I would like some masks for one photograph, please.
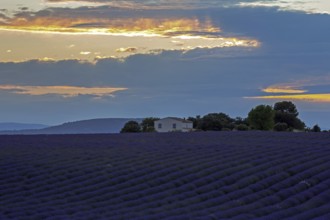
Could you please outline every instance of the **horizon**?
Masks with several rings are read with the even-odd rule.
[[[306,0],[281,1],[255,0],[223,0],[145,1],[129,0],[125,1],[103,0],[27,0],[23,3],[19,0],[4,0],[0,8],[0,101],[2,105],[0,122],[32,123],[54,125],[72,121],[87,120],[96,118],[177,117],[193,117],[214,112],[223,112],[233,118],[238,117],[245,118],[250,110],[258,105],[273,105],[280,101],[291,101],[298,107],[299,117],[309,127],[317,124],[323,129],[330,129],[330,76],[330,29],[330,3],[326,0],[314,2]]]
[[[124,119],[122,120],[130,119],[134,120],[135,119],[144,119],[149,117],[160,118],[160,119],[170,117],[176,117],[178,116],[169,116],[161,117],[153,116],[149,116],[147,117],[113,117],[93,118],[89,118],[73,120],[60,122],[55,124],[36,123],[32,122],[12,122],[10,121],[6,122],[0,121],[0,124],[9,124],[28,125],[40,125],[48,127],[59,126],[68,123],[73,123],[77,122],[94,120],[111,119]],[[311,128],[315,125],[316,125],[320,126],[321,130],[326,130],[324,131],[330,130],[330,127],[323,127],[318,123],[317,123],[310,125],[306,124],[306,128]],[[187,119],[189,117],[195,117],[199,116],[203,117],[205,115],[197,115],[193,116],[179,117],[177,118],[183,118]],[[234,119],[237,117],[241,117],[239,116],[233,117],[227,114],[230,117]],[[221,113],[225,113],[223,112],[218,112]]]

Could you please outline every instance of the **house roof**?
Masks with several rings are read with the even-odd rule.
[[[194,123],[192,121],[180,118],[176,117],[168,117],[161,119],[158,121],[166,119],[170,119],[182,122],[183,123]]]

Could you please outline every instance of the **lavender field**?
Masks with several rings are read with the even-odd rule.
[[[89,135],[54,135],[0,136],[0,219],[60,220],[65,219],[175,219],[283,219],[330,219],[330,133],[227,132],[197,132],[195,133],[168,133]]]

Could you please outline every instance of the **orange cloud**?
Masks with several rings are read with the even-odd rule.
[[[330,93],[326,93],[328,94],[308,94],[290,95],[283,95],[265,96],[247,97],[245,98],[260,99],[270,99],[283,100],[302,101],[311,102],[315,102],[330,103]]]
[[[260,46],[260,41],[244,37],[238,38],[221,36],[221,29],[213,24],[211,20],[206,18],[200,19],[196,17],[176,17],[172,18],[158,17],[154,18],[146,17],[133,17],[124,16],[120,18],[116,17],[111,18],[107,17],[103,17],[103,13],[95,13],[94,15],[86,9],[76,12],[57,9],[46,9],[42,11],[34,13],[21,13],[12,18],[8,18],[6,22],[0,23],[0,31],[8,35],[13,35],[17,41],[22,31],[29,41],[24,45],[26,49],[22,51],[22,47],[13,43],[13,38],[7,38],[5,44],[9,44],[15,53],[7,53],[3,60],[6,62],[15,62],[46,57],[56,58],[56,60],[71,59],[81,59],[93,62],[98,57],[111,57],[115,56],[120,58],[127,57],[135,53],[148,54],[154,51],[174,50],[189,51],[196,49],[208,49],[230,47],[242,47],[255,48]],[[37,43],[41,46],[37,48],[31,46]],[[90,43],[88,44],[82,41],[83,37]],[[47,36],[46,40],[39,41],[45,36]],[[94,53],[95,48],[97,48],[98,54]],[[53,43],[56,47],[49,48]],[[104,46],[100,47],[101,41]],[[58,36],[53,37],[54,33]]]
[[[213,26],[210,21],[201,21],[197,19],[186,18],[170,19],[137,18],[139,19],[132,18],[118,19],[96,18],[77,18],[55,17],[31,17],[27,18],[23,17],[16,17],[0,25],[0,29],[5,30],[14,30],[21,31],[42,32],[69,33],[73,34],[77,33],[94,34],[122,35],[127,36],[165,36],[182,35],[182,33],[187,33],[192,35],[199,32],[211,34],[220,32],[220,28]]]
[[[112,96],[113,94],[114,93],[120,91],[127,90],[127,88],[104,87],[87,87],[65,86],[27,86],[7,85],[0,85],[0,90],[5,90],[10,91],[16,94],[29,95],[35,96],[46,95],[51,95],[49,94],[57,95],[68,98],[69,97],[75,97],[81,95],[90,95],[98,97],[108,96]]]
[[[293,86],[272,86],[268,87],[262,90],[263,92],[270,93],[281,93],[296,94],[305,93],[309,90],[304,90],[292,87]]]
[[[262,90],[263,92],[268,93],[280,93],[283,95],[269,95],[250,97],[246,97],[244,98],[259,99],[268,99],[289,100],[293,100],[309,102],[319,102],[326,103],[330,102],[330,93],[323,93],[307,94],[308,90],[300,89],[307,86],[314,87],[328,85],[330,84],[330,76],[323,76],[321,77],[316,77],[305,79],[300,80],[289,83],[278,84],[270,86]]]
[[[323,76],[321,77],[316,77],[299,80],[288,83],[284,83],[272,85],[264,89],[262,89],[263,92],[270,93],[278,93],[297,94],[306,93],[309,91],[301,88],[308,86],[310,87],[313,86],[330,85],[330,76]]]

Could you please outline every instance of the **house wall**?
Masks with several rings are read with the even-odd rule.
[[[187,123],[177,120],[169,118],[165,118],[157,121],[156,120],[154,126],[156,131],[159,132],[163,132],[178,131],[182,131],[184,132],[189,131],[193,129],[193,124],[191,123]]]

